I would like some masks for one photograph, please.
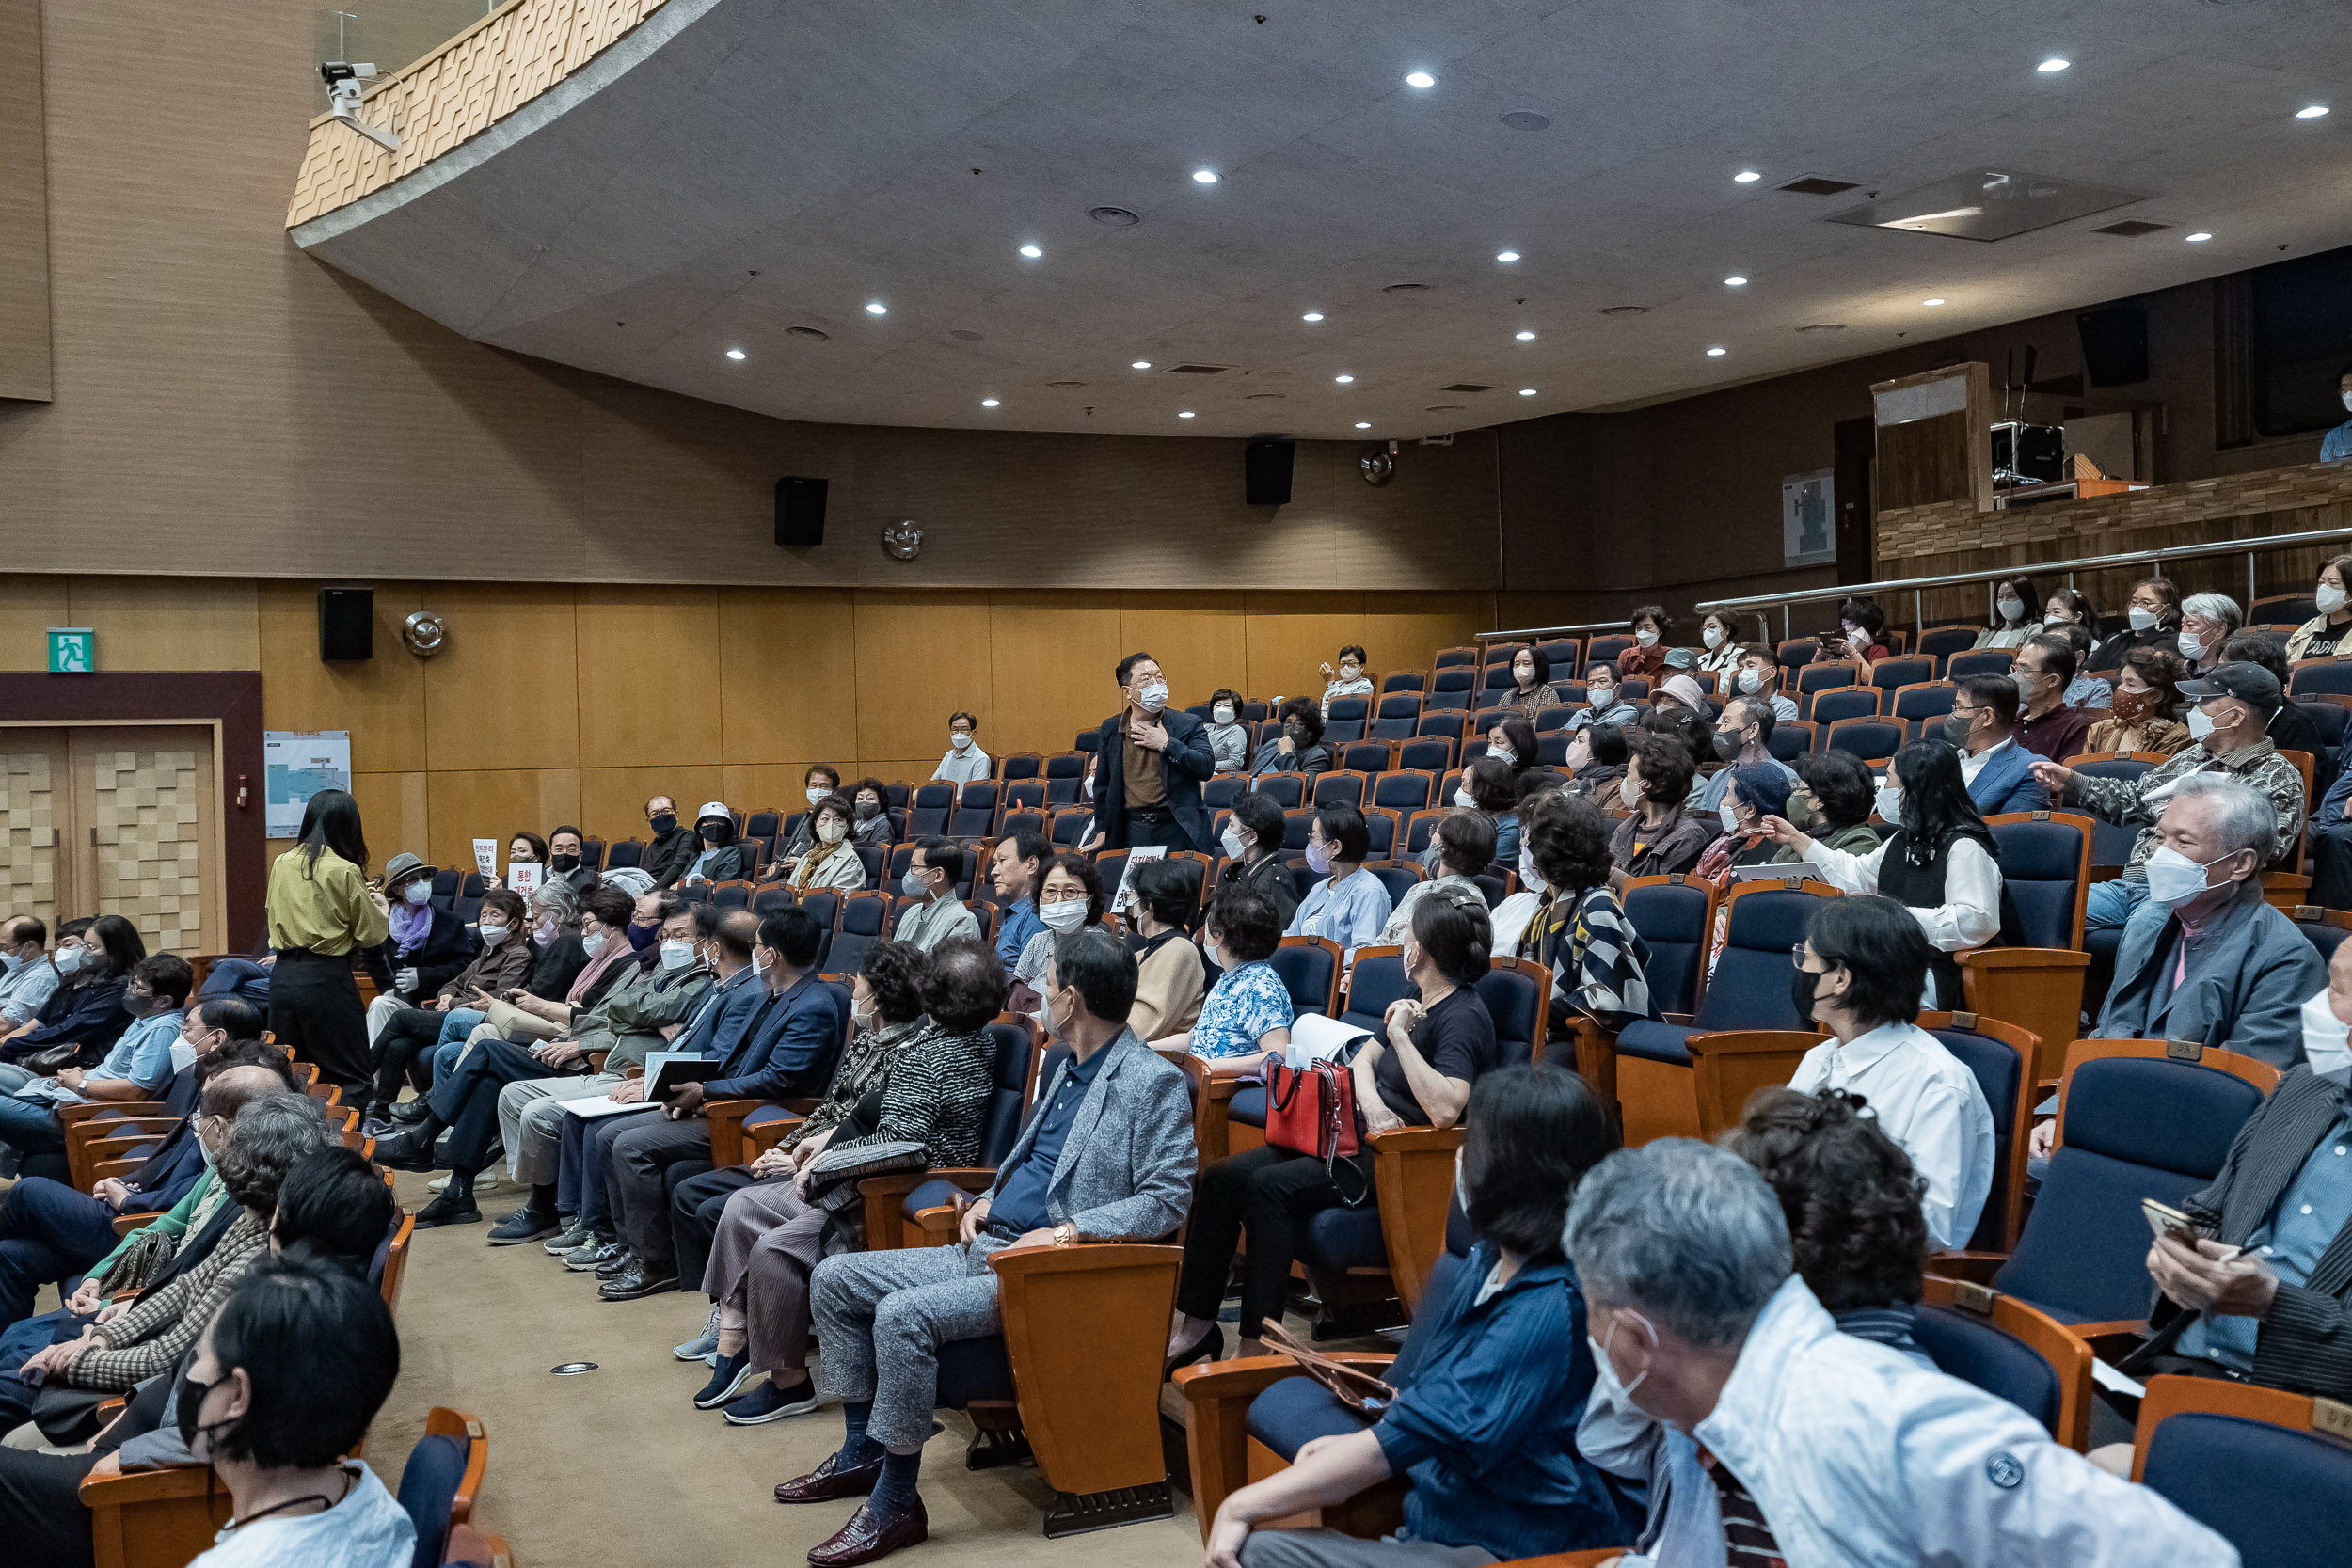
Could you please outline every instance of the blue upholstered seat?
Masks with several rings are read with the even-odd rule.
[[[1491,970],[1475,983],[1474,990],[1493,1019],[1501,1058],[1505,1064],[1531,1060],[1540,1056],[1540,1046],[1548,1032],[1549,1002],[1533,976],[1516,970]]]
[[[1645,972],[1652,999],[1662,1012],[1689,1015],[1693,1010],[1710,933],[1708,929],[1708,893],[1703,885],[1685,881],[1629,889],[1623,900],[1626,916],[1651,952]]]
[[[1401,954],[1377,954],[1359,957],[1351,971],[1341,1021],[1367,1031],[1377,1031],[1390,1004],[1414,993],[1414,988],[1406,976]]]
[[[2062,1390],[2057,1372],[2038,1352],[1984,1319],[1952,1307],[1921,1305],[1912,1334],[1915,1340],[1943,1372],[2012,1403],[2039,1421],[2057,1438]]]
[[[2352,1515],[2352,1448],[2321,1433],[2296,1431],[2239,1417],[2191,1411],[2165,1418],[2151,1437],[2143,1477],[2144,1483],[2229,1541],[2240,1552],[2243,1568],[2301,1568],[2343,1560],[2344,1520]]]
[[[1685,1066],[1692,1060],[1684,1042],[1692,1033],[1724,1030],[1796,1030],[1807,1027],[1798,1020],[1790,995],[1791,949],[1803,939],[1822,895],[1777,886],[1743,893],[1733,906],[1725,943],[1693,1022],[1688,1027],[1652,1021],[1636,1021],[1619,1033],[1618,1054]]]
[[[2022,1053],[2005,1042],[1969,1030],[1943,1026],[1930,1031],[1974,1074],[1986,1098],[1994,1123],[1994,1164],[1990,1196],[1967,1247],[1996,1251],[2004,1244],[2005,1205],[2010,1173],[2011,1135],[2015,1124],[2017,1104],[2026,1066]]]
[[[1291,996],[1295,1012],[1327,1013],[1339,960],[1329,950],[1318,945],[1305,943],[1279,947],[1269,961],[1276,974],[1282,978]]]
[[[470,1441],[456,1435],[429,1434],[418,1440],[404,1465],[397,1492],[398,1501],[416,1528],[413,1568],[437,1568],[442,1561],[451,1526],[455,1493],[464,1476],[470,1455]]]
[[[1310,1219],[1301,1241],[1300,1259],[1311,1270],[1336,1275],[1353,1268],[1387,1268],[1389,1259],[1376,1206],[1369,1202],[1360,1208],[1332,1207],[1318,1212]]]
[[[2002,945],[2061,949],[2073,946],[2077,869],[2081,857],[2082,831],[2073,824],[2053,820],[1996,823],[1990,827],[2002,879],[2000,909]]]

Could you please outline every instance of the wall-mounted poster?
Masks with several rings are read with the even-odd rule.
[[[1785,565],[1791,567],[1834,563],[1837,556],[1834,528],[1834,469],[1826,468],[1785,477],[1781,488]]]
[[[330,788],[349,791],[351,785],[350,732],[269,732],[264,735],[266,837],[291,839],[298,836],[306,805],[314,794]]]

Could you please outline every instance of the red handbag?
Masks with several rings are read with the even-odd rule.
[[[1277,1061],[1266,1071],[1267,1112],[1265,1133],[1266,1143],[1331,1164],[1335,1159],[1356,1155],[1359,1148],[1358,1124],[1351,1076],[1327,1059],[1317,1059],[1297,1069]]]

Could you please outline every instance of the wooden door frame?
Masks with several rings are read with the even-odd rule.
[[[267,867],[264,799],[262,676],[257,670],[199,673],[102,672],[90,673],[0,673],[0,721],[12,726],[50,725],[68,727],[90,722],[206,725],[215,729],[224,918],[222,950],[242,953],[262,929]]]

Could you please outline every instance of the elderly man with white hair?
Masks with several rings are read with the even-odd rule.
[[[1780,1204],[1758,1173],[1735,1154],[1690,1140],[1665,1139],[1613,1155],[1586,1176],[1569,1210],[1564,1244],[1585,1293],[1598,1376],[1579,1432],[1579,1449],[1608,1470],[1651,1483],[1652,1516],[1629,1565],[1717,1560],[1734,1568],[1913,1568],[1927,1561],[1955,1567],[2236,1568],[2239,1552],[2155,1493],[2101,1471],[2010,1403],[1916,1363],[1890,1347],[1844,1334],[1792,1269],[1790,1241]]]
[[[2105,1038],[2185,1038],[2257,1056],[2284,1070],[2302,1059],[2301,1008],[2326,983],[2326,965],[2294,923],[2263,897],[2262,871],[2272,851],[2278,822],[2272,800],[2247,784],[2208,773],[2181,778],[2157,824],[2158,844],[2146,861],[2149,902],[2127,923],[2116,957],[2115,977],[2093,1035]]]

